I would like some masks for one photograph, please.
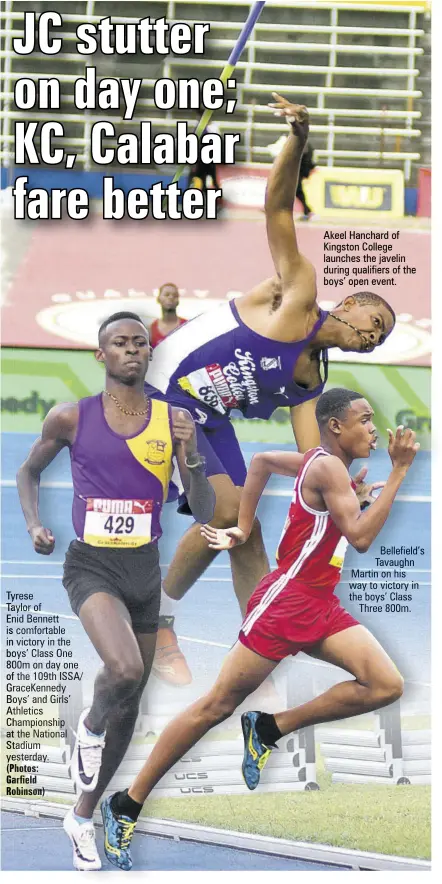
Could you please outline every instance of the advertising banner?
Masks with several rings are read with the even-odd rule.
[[[375,220],[381,218],[401,218],[404,213],[404,180],[402,171],[387,169],[331,168],[318,165],[305,184],[305,190],[308,201],[314,211],[326,218],[347,217],[365,219],[371,217]]]
[[[4,432],[24,432],[38,434],[48,412],[54,405],[95,394],[102,389],[104,380],[103,368],[89,352],[3,348],[1,355],[2,381],[2,426]],[[417,437],[424,448],[430,447],[431,414],[430,409],[430,372],[428,368],[332,363],[328,380],[331,386],[345,386],[361,392],[374,405],[376,423],[380,432],[381,444],[386,445],[388,427],[402,424],[416,431]],[[278,408],[270,420],[245,421],[238,411],[234,423],[239,439],[245,442],[288,443],[294,442],[288,409]]]

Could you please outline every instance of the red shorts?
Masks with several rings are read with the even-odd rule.
[[[332,635],[359,624],[340,604],[339,599],[329,590],[314,589],[296,580],[290,580],[282,590],[278,591],[278,581],[282,575],[279,570],[265,576],[251,596],[239,635],[239,639],[243,645],[261,656],[272,660],[279,661],[290,655],[294,656],[301,651],[308,652],[312,646]]]

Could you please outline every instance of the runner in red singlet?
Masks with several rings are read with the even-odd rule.
[[[399,427],[395,435],[389,430],[389,452],[393,466],[387,482],[365,487],[365,495],[356,496],[349,469],[355,458],[367,458],[377,442],[371,405],[357,392],[334,388],[320,396],[315,410],[321,436],[321,446],[302,454],[285,452],[255,454],[248,472],[240,503],[238,527],[223,530],[204,525],[201,530],[212,549],[221,550],[246,541],[252,529],[258,502],[271,473],[296,477],[292,502],[278,551],[278,568],[262,580],[251,597],[237,643],[227,657],[213,689],[167,725],[132,787],[103,802],[106,843],[116,846],[106,856],[117,865],[130,863],[130,837],[121,849],[121,833],[129,823],[133,826],[149,793],[166,772],[215,725],[227,718],[265,680],[284,657],[304,652],[348,671],[354,678],[340,683],[307,703],[275,715],[252,711],[241,715],[245,746],[242,772],[248,788],[255,789],[267,759],[279,738],[306,726],[351,717],[389,705],[401,695],[404,681],[392,661],[371,633],[343,609],[334,591],[338,583],[348,542],[359,552],[366,552],[385,524],[397,493],[419,447],[413,431]],[[384,486],[376,500],[372,496],[373,488]]]
[[[153,321],[150,326],[149,331],[150,344],[153,349],[174,331],[188,321],[183,318],[178,316],[176,311],[179,303],[179,294],[177,286],[172,283],[165,283],[160,288],[157,300],[161,308],[162,314],[161,318]]]

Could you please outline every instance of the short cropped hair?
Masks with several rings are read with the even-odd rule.
[[[390,304],[383,298],[379,295],[373,292],[367,290],[367,291],[356,292],[351,295],[358,304],[372,304],[377,306],[382,305],[390,312],[393,320],[393,326],[396,322],[396,315]]]
[[[139,315],[129,311],[121,311],[113,314],[103,321],[100,326],[98,332],[98,339],[100,343],[100,341],[104,332],[109,325],[116,321],[129,319],[130,320],[135,320],[141,324],[147,329],[143,321]]]
[[[346,412],[352,401],[359,399],[366,398],[360,393],[343,388],[334,388],[327,391],[320,396],[316,405],[316,417],[320,430],[327,424],[329,419],[333,417],[340,419],[344,418]]]

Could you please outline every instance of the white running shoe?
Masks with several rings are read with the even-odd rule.
[[[93,822],[83,823],[77,822],[74,817],[74,810],[70,808],[63,821],[63,826],[64,830],[69,837],[71,841],[73,849],[73,864],[75,869],[80,871],[97,870],[101,869],[102,864],[97,849],[95,839],[95,831]]]
[[[75,743],[70,764],[70,768],[71,776],[75,784],[80,791],[91,792],[96,788],[100,770],[103,750],[105,746],[105,734],[96,736],[89,734],[84,724],[84,720],[90,709],[85,709],[80,716],[77,729]]]

